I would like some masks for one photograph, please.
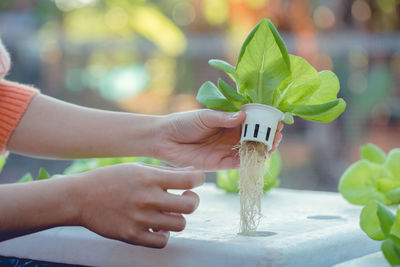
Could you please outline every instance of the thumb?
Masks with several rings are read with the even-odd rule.
[[[218,128],[222,127],[227,128],[233,128],[238,126],[241,125],[244,120],[246,116],[244,112],[237,112],[237,113],[217,111],[206,109],[205,109],[198,112],[198,116],[200,123],[204,126],[208,128]]]

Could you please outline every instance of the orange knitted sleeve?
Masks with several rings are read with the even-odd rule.
[[[4,155],[6,151],[6,147],[9,139],[15,128],[19,122],[33,97],[39,92],[35,89],[34,88],[17,83],[4,80],[4,76],[8,73],[11,64],[10,57],[0,38],[0,154]]]
[[[38,90],[31,87],[16,83],[0,79],[0,153],[4,154],[6,147],[8,141],[15,128],[19,122],[33,97],[38,93]]]

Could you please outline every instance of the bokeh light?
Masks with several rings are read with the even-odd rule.
[[[368,84],[367,78],[365,73],[361,71],[353,71],[350,75],[348,79],[348,83],[347,84],[349,88],[352,93],[357,95],[363,93],[366,89]]]
[[[194,20],[196,16],[196,12],[194,8],[190,3],[182,2],[176,4],[173,9],[172,14],[173,19],[178,25],[182,26],[186,26],[191,24]]]
[[[83,7],[87,5],[95,3],[98,0],[54,0],[55,3],[58,8],[62,11],[71,11],[71,10]]]
[[[171,22],[168,18],[154,7],[152,6],[140,6],[132,10],[130,20],[131,25],[136,31],[156,44],[161,50],[167,54],[175,56],[181,54],[185,51],[186,47],[186,38],[177,26]]]
[[[252,9],[257,10],[265,8],[265,7],[267,4],[269,0],[247,0],[247,2]]]
[[[85,77],[87,77],[84,81],[86,86],[90,89],[95,89],[99,88],[101,79],[105,76],[108,70],[109,69],[105,66],[100,64],[91,64],[86,68],[85,73],[86,73]]]
[[[203,8],[204,15],[208,22],[212,25],[218,25],[226,22],[228,18],[229,13],[229,9],[227,0],[217,0],[219,1],[211,0],[203,0],[204,10]]]
[[[50,64],[55,64],[59,62],[60,61],[62,56],[62,52],[60,47],[57,41],[55,40],[51,41],[49,40],[43,42],[40,48],[40,59],[44,62]]]
[[[368,53],[365,48],[364,48],[361,46],[356,46],[351,49],[349,53],[349,60],[352,66],[358,69],[364,69],[368,68],[368,61],[369,61],[368,57]]]
[[[111,30],[116,31],[121,30],[128,26],[129,18],[128,14],[127,14],[126,10],[120,7],[114,7],[107,11],[105,15],[105,22],[106,24]]]
[[[66,88],[70,91],[73,92],[80,92],[84,90],[85,89],[85,85],[83,82],[82,75],[83,77],[84,73],[82,70],[83,69],[75,68],[70,68],[66,74],[65,79]]]
[[[396,11],[396,0],[376,0],[378,6],[383,12],[388,14],[393,13]]]
[[[370,5],[365,1],[363,0],[358,0],[354,1],[351,8],[351,12],[353,16],[357,21],[364,22],[370,19],[372,14]]]
[[[99,86],[99,91],[102,96],[107,99],[112,100],[120,100],[128,98],[138,94],[144,90],[148,82],[149,78],[147,70],[141,65],[132,65],[134,66],[122,67],[116,67],[109,71],[101,78]]]
[[[400,50],[398,51],[392,55],[390,62],[390,66],[393,72],[398,76],[400,76]]]
[[[315,9],[313,16],[314,21],[319,28],[324,29],[328,29],[333,27],[335,23],[336,19],[334,14],[332,10],[328,7],[324,6],[320,6]]]

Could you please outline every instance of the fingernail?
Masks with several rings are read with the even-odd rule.
[[[241,112],[237,112],[231,115],[231,119],[235,119],[238,118]]]

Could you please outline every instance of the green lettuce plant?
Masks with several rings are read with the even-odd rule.
[[[340,179],[338,189],[342,196],[351,203],[359,205],[365,205],[360,215],[360,227],[372,240],[383,241],[381,247],[384,256],[392,266],[396,266],[400,265],[400,211],[397,207],[396,215],[385,205],[400,204],[400,148],[393,149],[386,155],[383,151],[373,144],[368,144],[360,148],[361,159],[350,166],[343,174]]]
[[[384,256],[392,266],[400,266],[400,211],[398,208],[395,214],[387,207],[378,201],[374,200],[370,200],[363,209],[360,216],[360,227],[372,240],[382,241],[381,249]]]
[[[208,80],[200,88],[197,95],[198,102],[207,107],[227,111],[238,111],[244,105],[250,103],[258,103],[272,106],[282,111],[285,115],[284,122],[293,123],[293,114],[308,120],[330,122],[337,118],[345,109],[346,105],[345,101],[337,96],[340,87],[338,79],[334,73],[330,71],[317,72],[307,61],[300,57],[288,54],[286,47],[278,32],[270,20],[262,19],[248,36],[241,48],[235,67],[222,60],[213,59],[208,62],[211,66],[225,72],[235,83],[236,90],[222,79],[218,80],[217,86]]]
[[[278,151],[275,151],[271,156],[266,162],[266,171],[264,175],[264,185],[263,189],[264,193],[275,187],[279,186],[280,181],[278,177],[280,173],[282,164],[280,155]],[[238,170],[221,170],[217,172],[217,187],[223,189],[229,193],[239,193],[239,175]]]
[[[361,159],[350,166],[343,174],[340,179],[338,189],[344,198],[353,204],[364,205],[371,200],[376,200],[387,205],[400,203],[400,149],[398,148],[392,149],[387,155],[381,150],[373,144],[368,144],[360,148]]]

